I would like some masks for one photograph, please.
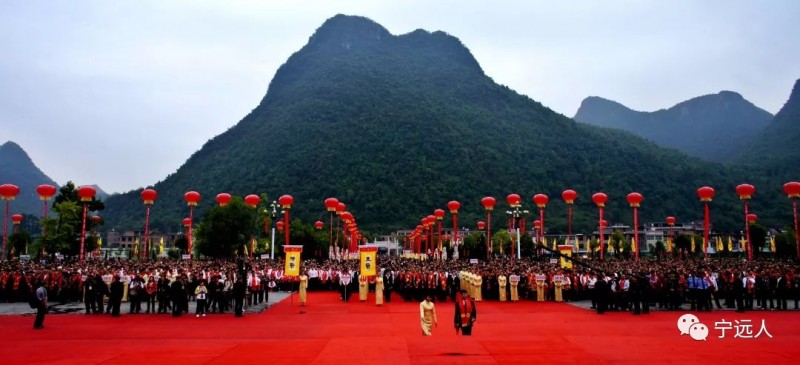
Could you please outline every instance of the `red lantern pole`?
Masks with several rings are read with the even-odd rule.
[[[40,256],[44,256],[46,244],[46,225],[45,223],[48,216],[48,202],[51,197],[55,194],[56,188],[53,186],[44,184],[37,187],[37,192],[39,196],[43,203],[42,226],[42,244],[41,249]]]
[[[796,256],[800,261],[800,231],[798,228],[798,226],[797,198],[800,197],[800,182],[792,181],[793,182],[788,182],[783,185],[783,190],[792,201],[793,213],[793,220],[795,233],[796,247]]]
[[[572,235],[572,210],[574,201],[577,197],[577,193],[573,190],[568,190],[562,191],[562,198],[565,202],[567,206],[568,220],[568,242]]]
[[[713,188],[705,186],[698,189],[697,192],[699,198],[704,204],[704,238],[703,247],[704,259],[707,258],[707,251],[709,238],[710,220],[709,202],[712,201],[715,192]]]
[[[605,228],[603,224],[603,210],[604,206],[607,201],[607,195],[601,192],[593,194],[592,198],[593,202],[598,206],[599,212],[599,226],[600,248],[600,259],[604,260],[605,243],[604,240],[604,230]]]
[[[632,192],[626,196],[629,203],[633,210],[634,239],[635,246],[634,250],[635,262],[638,262],[639,257],[640,245],[639,237],[638,232],[638,208],[643,198],[641,194],[636,192]]]
[[[487,214],[487,227],[486,225],[487,233],[487,255],[486,260],[490,259],[492,250],[491,229],[491,213],[496,203],[496,199],[492,197],[484,197],[481,202]]]
[[[87,213],[88,209],[87,204],[92,200],[96,193],[96,191],[93,187],[89,186],[80,186],[77,190],[80,199],[83,204],[82,219],[82,226],[80,240],[79,262],[83,264],[85,257],[85,242],[86,220]]]
[[[7,256],[6,257],[7,237],[7,230],[8,218],[10,206],[10,199],[3,199],[6,200],[5,212],[3,222],[3,231],[2,254],[2,260],[6,260]]]
[[[457,225],[458,227],[457,220],[458,214],[460,207],[460,202],[453,200],[448,203],[448,208],[451,214],[453,221],[453,232],[451,236],[452,238],[452,245],[450,246],[455,246],[458,242],[458,230]]]
[[[15,199],[15,197],[19,194],[20,188],[12,184],[4,184],[0,186],[0,198],[6,202],[5,214],[3,221],[3,238],[2,245],[0,248],[0,259],[6,260],[7,234],[8,214],[9,216],[10,201]]]
[[[750,238],[749,223],[747,217],[749,213],[749,201],[754,193],[755,191],[755,186],[748,184],[740,184],[735,189],[740,198],[740,199],[744,201],[745,232],[747,243],[748,241],[747,251],[748,261],[753,261],[753,255],[752,246]]]
[[[293,202],[293,198],[289,195],[284,195],[279,198],[279,203],[285,212],[284,217],[284,227],[285,245],[290,245],[290,212],[291,206]]]
[[[146,209],[145,222],[145,247],[147,249],[142,251],[148,251],[150,241],[149,240],[149,228],[150,208],[157,196],[156,190],[151,189],[146,189],[142,191],[141,196],[145,205]],[[148,255],[144,252],[143,253],[144,258],[147,259]]]

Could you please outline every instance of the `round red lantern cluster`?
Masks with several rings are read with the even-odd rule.
[[[459,210],[460,206],[460,203],[457,201],[451,201],[449,202],[448,202],[447,206],[451,214],[457,214]]]
[[[339,203],[338,199],[332,197],[327,199],[324,202],[325,207],[328,212],[336,212]]]
[[[518,194],[514,194],[512,193],[507,196],[506,200],[508,205],[513,208],[519,207],[521,204],[521,198]]]
[[[786,194],[787,194],[789,198],[800,198],[800,182],[788,182],[783,185],[783,189]]]
[[[324,223],[320,221],[316,221],[314,225],[317,230],[321,230],[324,226]]]
[[[293,203],[293,197],[289,195],[284,195],[280,197],[279,197],[278,201],[282,208],[283,209],[290,209]]]
[[[573,190],[569,189],[562,192],[562,198],[566,204],[573,204],[577,197],[577,193]]]
[[[704,202],[711,202],[715,194],[715,192],[713,188],[707,186],[703,186],[705,187],[702,187],[697,190],[697,194],[699,199]]]
[[[751,199],[752,195],[754,194],[756,190],[754,186],[750,184],[741,184],[735,187],[735,189],[738,196],[739,195],[740,199],[743,200]]]
[[[486,197],[482,198],[481,203],[485,210],[490,211],[494,210],[493,209],[496,204],[496,199],[492,197]]]
[[[676,222],[676,218],[671,216],[667,216],[669,217],[666,217],[666,223],[671,226],[674,226]]]
[[[445,211],[441,209],[437,209],[435,210],[434,211],[434,215],[436,219],[437,220],[442,221],[445,215]]]
[[[634,192],[630,193],[626,196],[626,197],[631,207],[639,207],[643,199],[643,197],[640,193]]]
[[[23,215],[21,214],[15,214],[11,216],[12,223],[16,225],[20,224],[23,220]]]
[[[14,200],[17,195],[19,194],[20,190],[16,185],[10,184],[2,184],[4,185],[0,185],[0,197],[4,200]]]
[[[485,222],[481,221],[478,221],[477,224],[477,228],[480,230],[484,230],[485,228]]]
[[[537,207],[541,209],[545,208],[549,200],[548,196],[544,194],[537,194],[533,196],[533,201]]]

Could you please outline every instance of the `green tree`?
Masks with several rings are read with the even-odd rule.
[[[761,254],[761,250],[765,248],[765,246],[767,250],[770,248],[766,247],[767,242],[767,232],[765,228],[759,224],[752,224],[749,226],[750,234],[750,238],[752,245],[754,257]]]
[[[775,237],[776,249],[776,255],[784,257],[796,257],[796,242],[795,233],[793,229],[789,229],[782,232]]]
[[[9,257],[18,257],[19,255],[26,254],[27,248],[31,241],[30,234],[26,231],[22,230],[12,234],[8,236],[8,243],[10,251],[9,253]]]
[[[504,255],[509,253],[511,241],[511,236],[506,229],[499,229],[492,237],[492,250],[493,254],[501,253]]]
[[[241,198],[235,197],[225,206],[216,206],[205,214],[195,230],[196,241],[193,245],[197,252],[210,257],[230,257],[236,253],[243,254],[245,245],[249,244],[249,240],[253,230],[254,213],[253,209],[244,204]]]
[[[89,252],[95,249],[96,241],[88,233],[96,229],[96,224],[90,219],[91,215],[104,209],[104,203],[96,198],[88,202],[81,202],[74,184],[70,181],[59,189],[59,193],[54,200],[51,211],[55,214],[55,218],[48,217],[44,221],[44,229],[46,233],[45,249],[49,253],[60,253],[70,255],[77,255],[80,250],[80,239],[83,215],[83,208],[85,203],[87,209],[86,228],[87,235],[84,244],[84,251]],[[42,243],[41,237],[37,241],[37,252]]]

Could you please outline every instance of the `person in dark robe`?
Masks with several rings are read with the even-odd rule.
[[[124,289],[124,284],[120,280],[119,276],[114,276],[113,281],[110,286],[109,304],[111,305],[111,315],[114,317],[120,317],[120,310]]]
[[[605,279],[605,274],[601,272],[595,284],[594,293],[595,300],[596,304],[596,309],[598,314],[602,314],[606,311],[608,303],[609,290],[610,290],[608,283]]]
[[[465,336],[470,336],[477,317],[477,313],[474,300],[470,298],[466,290],[461,290],[461,297],[455,301],[455,308],[454,323],[456,332],[460,332]]]
[[[170,287],[170,297],[173,301],[172,306],[173,310],[172,313],[173,317],[180,317],[182,312],[184,311],[184,307],[188,306],[186,288],[184,282],[184,278],[182,277],[173,282]]]
[[[247,289],[245,283],[240,275],[233,287],[234,307],[234,315],[237,317],[243,317],[243,309],[244,301]]]

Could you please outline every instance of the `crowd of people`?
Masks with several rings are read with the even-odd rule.
[[[641,259],[637,262],[622,259],[598,260],[581,260],[568,269],[546,258],[498,259],[475,263],[467,259],[444,261],[382,256],[379,260],[380,277],[359,278],[358,260],[305,260],[302,264],[304,290],[315,291],[326,290],[339,292],[342,301],[349,301],[351,294],[357,294],[362,302],[366,300],[366,292],[375,292],[378,281],[382,301],[391,302],[394,293],[404,300],[420,302],[429,296],[435,301],[455,301],[460,290],[465,289],[464,274],[469,274],[470,285],[476,288],[472,296],[477,301],[563,300],[567,301],[590,300],[600,314],[606,310],[646,312],[651,308],[670,310],[705,310],[728,308],[740,310],[778,310],[797,309],[800,301],[800,265],[795,261],[762,258],[754,261],[728,258],[700,259]],[[282,260],[252,260],[240,259],[131,261],[125,260],[98,260],[81,263],[72,261],[51,263],[15,261],[0,263],[0,302],[26,301],[40,285],[48,290],[50,302],[84,302],[86,314],[107,313],[118,315],[120,310],[113,305],[128,302],[128,313],[170,313],[177,315],[188,312],[188,302],[196,301],[197,314],[233,312],[241,316],[243,306],[268,301],[270,291],[286,291],[299,289],[300,278],[284,276]]]

